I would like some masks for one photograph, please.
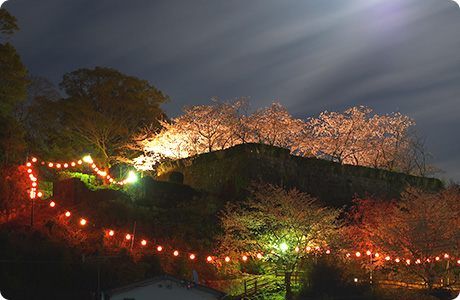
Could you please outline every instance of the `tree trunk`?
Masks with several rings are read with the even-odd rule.
[[[286,291],[286,295],[285,299],[288,300],[294,300],[293,295],[291,287],[291,278],[292,272],[290,271],[285,271],[285,281]]]
[[[431,295],[433,288],[435,280],[436,275],[432,269],[431,266],[428,266],[425,270],[427,277],[426,282],[428,286],[428,291],[429,295]]]

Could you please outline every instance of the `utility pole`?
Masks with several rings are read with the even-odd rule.
[[[136,221],[134,221],[133,232],[132,238],[131,241],[131,248],[130,250],[132,251],[134,243],[135,235],[136,225]]]
[[[168,272],[167,271],[167,253],[169,238],[169,227],[173,225],[176,225],[181,224],[183,223],[165,222],[159,222],[155,224],[158,224],[166,227],[166,238],[165,242],[166,242],[164,249],[164,273]]]
[[[101,262],[102,260],[106,261],[110,258],[118,257],[120,256],[101,256],[100,250],[98,248],[97,252],[97,256],[86,256],[84,253],[82,256],[82,260],[83,262],[87,262],[87,260],[92,261],[96,261],[97,267],[97,291],[96,300],[101,300]]]

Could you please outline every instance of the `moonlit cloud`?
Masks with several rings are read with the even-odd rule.
[[[254,108],[270,105],[274,101],[279,102],[298,118],[316,116],[323,110],[342,111],[355,105],[367,105],[380,115],[397,110],[414,118],[419,130],[427,134],[427,148],[436,155],[435,164],[449,172],[444,176],[460,182],[460,136],[457,132],[460,125],[458,114],[460,110],[460,12],[457,4],[450,0],[253,0],[249,1],[179,0],[158,1],[84,0],[10,0],[3,5],[18,18],[21,31],[16,34],[13,42],[32,73],[50,78],[57,84],[64,73],[83,67],[103,66],[116,68],[125,73],[145,79],[172,97],[171,103],[165,107],[167,113],[174,117],[181,113],[181,108],[186,104],[209,103],[213,95],[225,100],[245,95],[251,97]]]

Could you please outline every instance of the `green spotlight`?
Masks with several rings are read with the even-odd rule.
[[[92,156],[86,155],[88,156],[83,157],[83,161],[91,164],[93,163],[93,161],[91,157]]]
[[[135,182],[137,179],[137,177],[133,171],[132,171],[128,173],[130,174],[129,175],[127,179],[128,182]]]
[[[288,245],[285,243],[283,243],[279,246],[280,250],[284,251],[288,250]]]

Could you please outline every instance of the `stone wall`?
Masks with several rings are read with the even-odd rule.
[[[197,190],[206,192],[216,196],[222,204],[230,200],[237,200],[246,197],[247,187],[253,182],[265,182],[283,185],[288,188],[295,187],[316,197],[326,204],[338,207],[348,204],[355,195],[362,195],[366,194],[382,196],[389,198],[398,198],[401,192],[408,184],[432,190],[443,188],[440,180],[432,178],[425,178],[377,169],[340,164],[314,158],[307,158],[290,155],[289,150],[260,144],[246,144],[236,146],[226,150],[209,153],[198,156],[164,164],[160,168],[166,171],[157,178],[161,180],[166,180],[169,171],[178,171],[184,174],[184,184],[188,185]]]

